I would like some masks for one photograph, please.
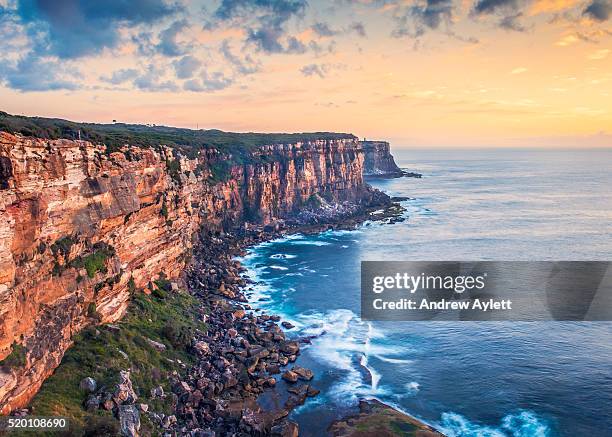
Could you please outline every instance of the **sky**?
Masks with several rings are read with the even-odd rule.
[[[384,139],[399,147],[612,147],[612,0],[228,0],[204,1],[140,0],[0,0],[0,110],[15,114],[57,117],[78,121],[139,123],[239,131],[284,132],[327,131],[348,132],[370,139]]]

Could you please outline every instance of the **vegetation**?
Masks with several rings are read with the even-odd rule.
[[[100,271],[102,272],[106,272],[106,261],[115,255],[115,249],[106,243],[100,242],[93,245],[94,252],[83,257],[78,257],[69,263],[70,268],[71,267],[79,268],[84,267],[86,270],[89,278],[94,278],[96,273]]]
[[[103,391],[112,391],[116,385],[121,370],[131,369],[131,380],[140,402],[148,404],[152,411],[171,413],[171,396],[161,399],[151,399],[151,389],[161,385],[166,393],[171,392],[167,377],[174,371],[183,372],[180,362],[191,364],[195,356],[189,351],[194,330],[206,330],[206,325],[193,315],[198,313],[199,300],[183,292],[167,293],[163,300],[137,291],[133,297],[125,317],[116,325],[92,327],[87,328],[77,335],[74,345],[67,351],[60,365],[51,377],[46,380],[31,404],[32,414],[47,416],[62,415],[70,418],[73,431],[71,435],[114,435],[116,420],[111,419],[111,412],[102,409],[91,412],[86,411],[83,406],[88,394],[78,386],[84,377],[93,377]],[[147,435],[153,429],[146,416],[142,415],[142,434]],[[165,344],[167,349],[161,351],[152,346],[148,339]],[[163,276],[160,284],[165,285]],[[103,430],[111,430],[105,434]]]
[[[63,237],[59,239],[54,243],[50,247],[54,255],[60,254],[65,257],[66,257],[70,254],[70,250],[72,246],[75,242],[71,236],[66,236],[68,237]]]
[[[26,348],[22,345],[15,343],[13,343],[11,347],[11,353],[6,357],[0,361],[0,367],[12,368],[25,366],[26,362]]]
[[[174,181],[180,182],[181,167],[180,162],[177,158],[173,160],[166,160],[166,165],[168,173]]]
[[[117,123],[111,124],[79,123],[61,119],[19,116],[0,111],[0,130],[35,137],[53,139],[80,139],[107,146],[110,152],[115,151],[126,144],[143,147],[155,147],[163,144],[175,148],[192,157],[199,149],[212,148],[238,156],[246,156],[255,147],[272,144],[282,144],[319,139],[333,139],[354,138],[352,134],[322,132],[289,134],[283,133],[240,133],[226,132],[214,129],[206,130],[195,130],[163,126],[157,126]]]

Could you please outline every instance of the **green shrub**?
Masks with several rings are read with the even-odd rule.
[[[93,278],[98,271],[106,272],[106,261],[110,258],[115,255],[115,251],[113,247],[104,243],[96,243],[94,246],[95,251],[93,253],[82,258],[82,265],[86,270],[89,278]]]
[[[120,435],[120,431],[119,422],[111,416],[92,416],[87,417],[85,422],[84,435],[88,437],[115,437]]]
[[[174,181],[180,182],[181,167],[180,162],[178,159],[171,160],[167,159],[166,161],[166,165],[168,173]]]
[[[56,257],[59,253],[66,258],[69,254],[72,246],[75,242],[72,237],[68,236],[67,237],[63,237],[59,239],[51,245],[51,250]]]
[[[13,343],[11,347],[12,350],[10,354],[2,360],[0,362],[0,366],[10,368],[21,367],[25,366],[26,362],[26,348],[22,345],[15,343]]]

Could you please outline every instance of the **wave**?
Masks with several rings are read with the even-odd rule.
[[[281,266],[275,265],[270,265],[269,267],[270,269],[281,270],[283,271],[288,270],[288,267]]]
[[[297,255],[280,253],[281,254],[274,254],[269,257],[272,259],[292,259],[297,257]]]
[[[416,382],[413,381],[406,384],[405,385],[406,391],[407,389],[409,393],[413,394],[417,393],[420,389],[420,384]]]
[[[324,241],[308,240],[294,240],[289,242],[289,244],[296,245],[302,245],[323,246],[327,246],[332,244],[329,242]]]
[[[495,427],[488,426],[475,423],[460,414],[452,412],[443,413],[441,421],[439,425],[440,430],[449,437],[547,437],[551,435],[550,429],[546,423],[533,412],[527,410],[523,410],[516,413],[506,415],[502,420],[500,425]]]

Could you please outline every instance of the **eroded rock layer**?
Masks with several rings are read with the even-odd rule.
[[[289,218],[314,200],[324,199],[329,202],[360,202],[372,193],[363,181],[363,152],[357,139],[325,140],[257,148],[243,164],[213,149],[206,149],[191,159],[177,155],[169,148],[144,149],[125,146],[122,151],[107,154],[105,148],[84,141],[36,139],[0,132],[0,363],[0,409],[3,414],[25,405],[59,364],[75,333],[88,324],[117,321],[124,313],[132,291],[145,286],[162,274],[171,279],[178,278],[188,262],[197,233],[201,228],[220,229],[252,223],[267,224],[279,218]]]

